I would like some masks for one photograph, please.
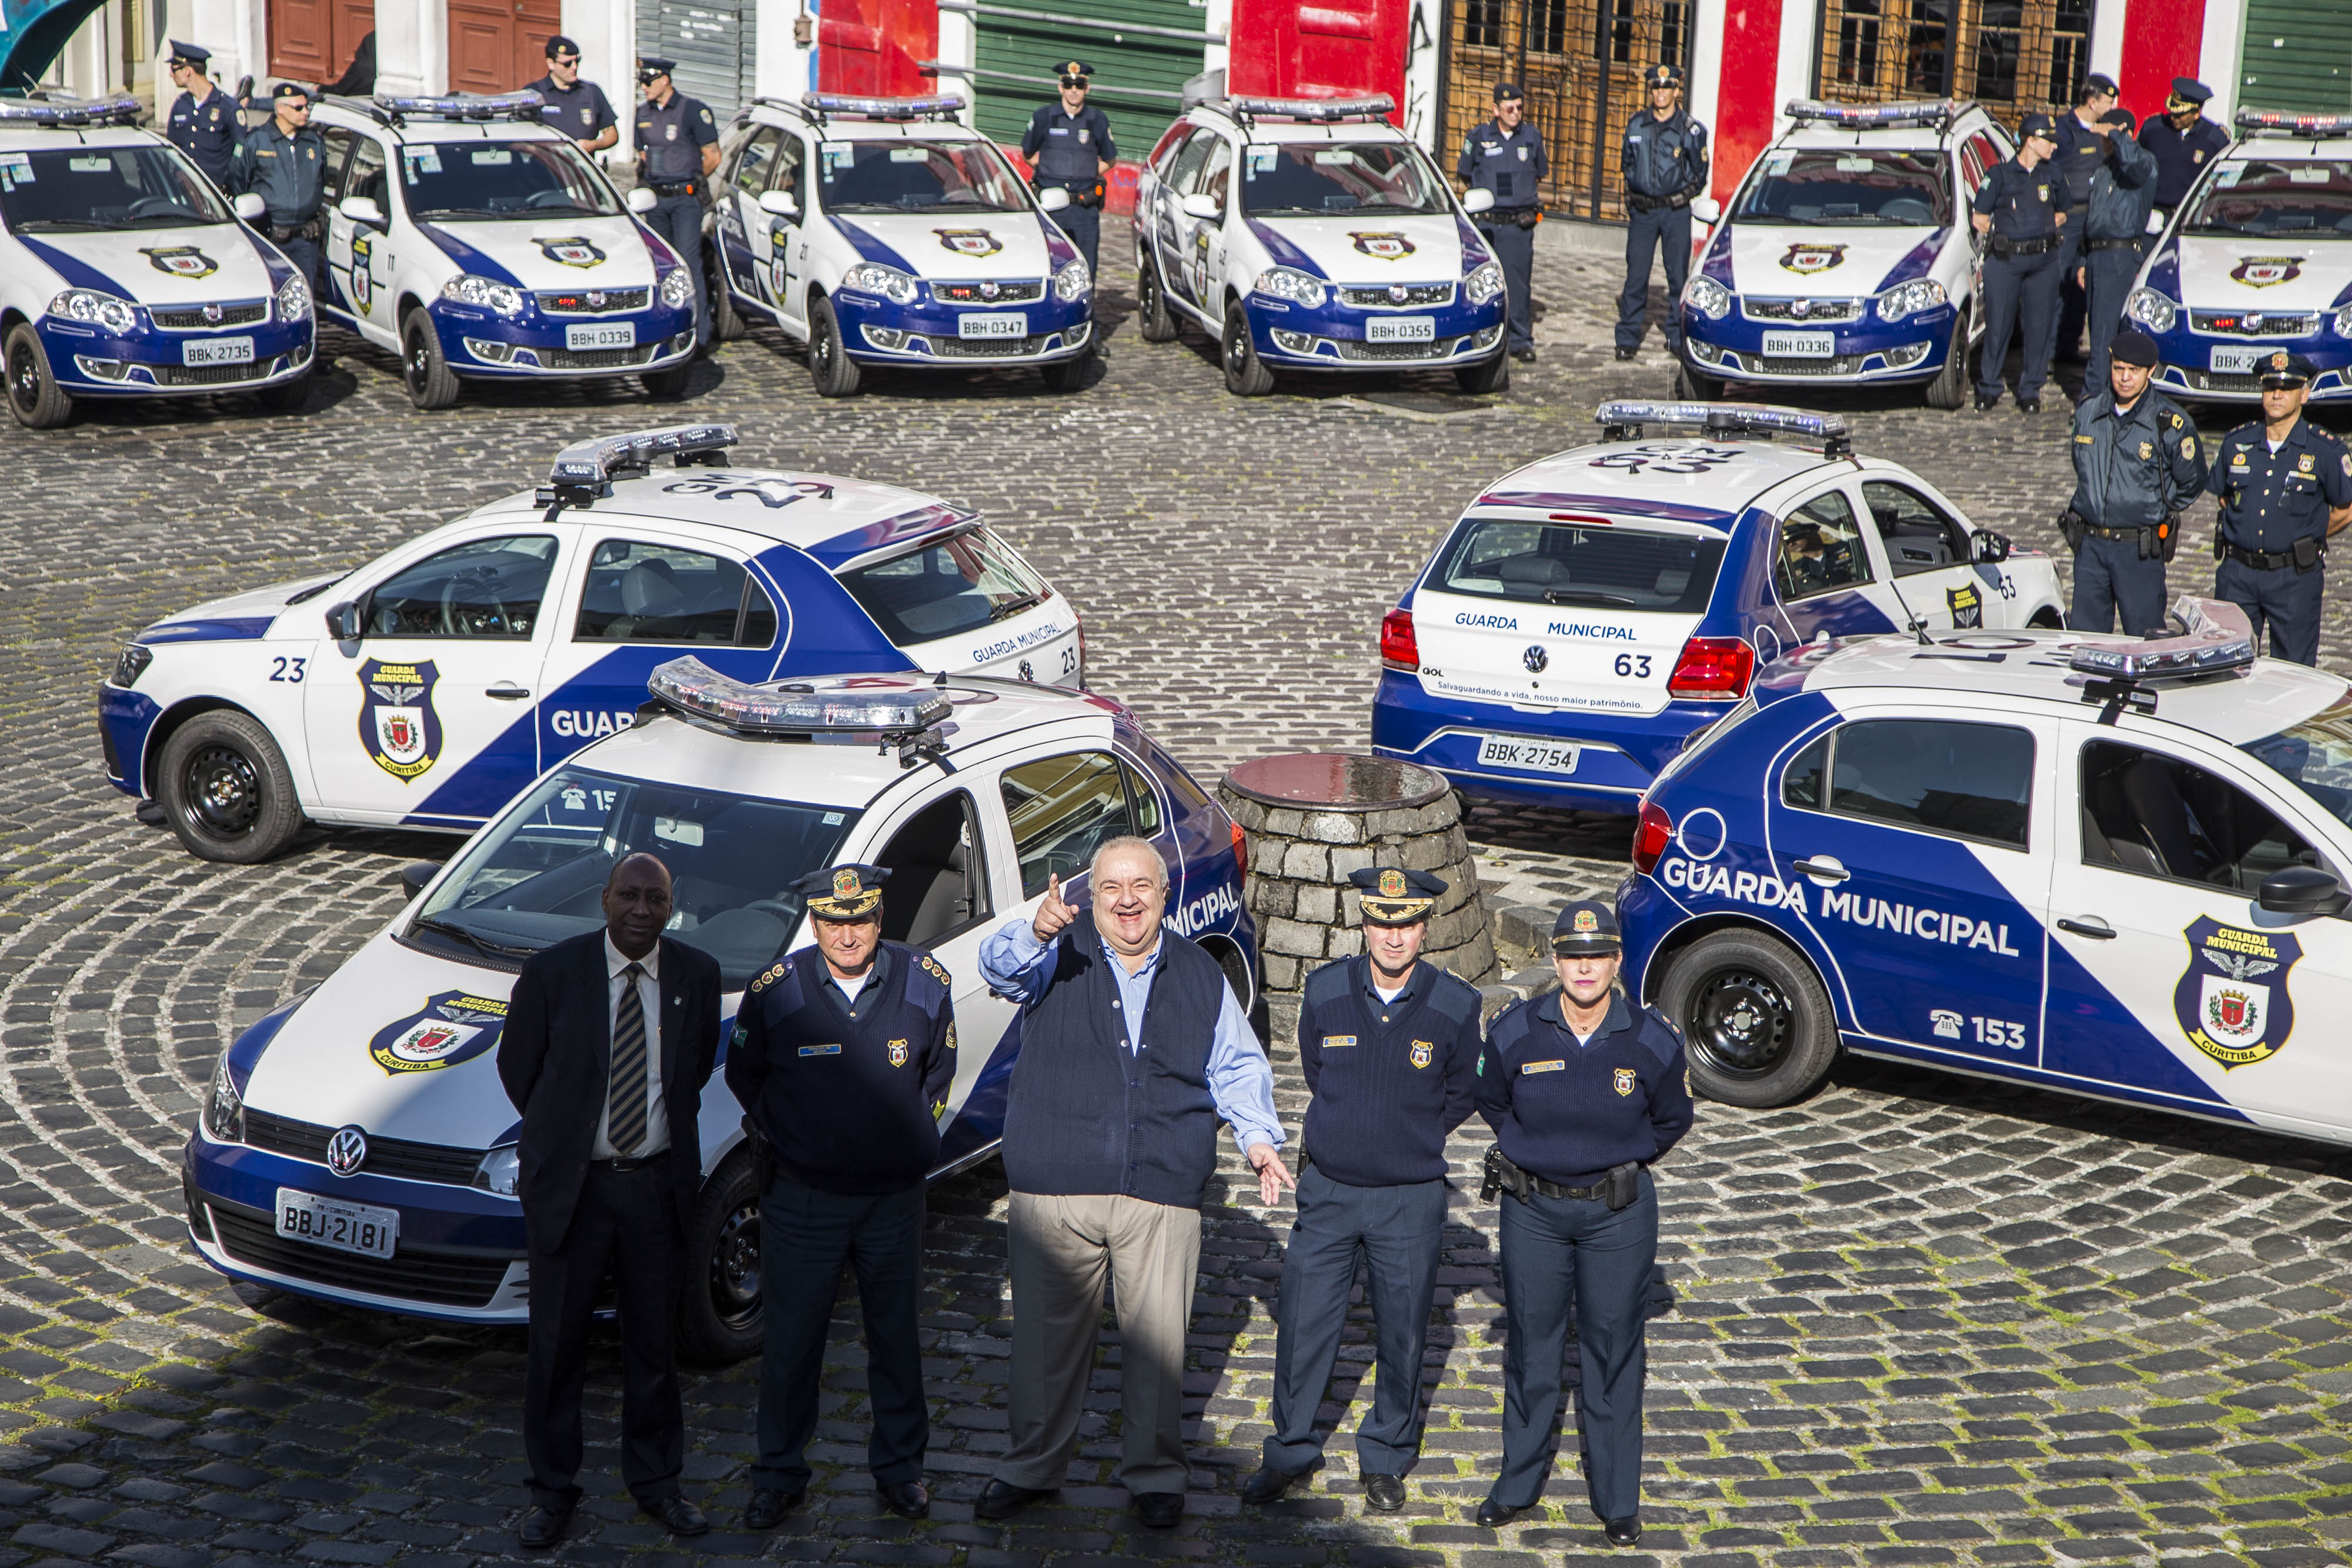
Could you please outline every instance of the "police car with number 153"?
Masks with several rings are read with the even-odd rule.
[[[2245,616],[2233,604],[2182,598],[2172,636],[2144,640],[2037,631],[1886,637],[1805,648],[1764,670],[1748,699],[1664,771],[1642,805],[1630,875],[1619,891],[1628,985],[1684,1029],[1693,1088],[1730,1104],[1777,1106],[1807,1093],[1842,1050],[2338,1143],[2352,1143],[2352,1048],[2338,1022],[2352,1006],[2352,686],[2341,676],[2256,655]]]

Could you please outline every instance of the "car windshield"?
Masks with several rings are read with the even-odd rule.
[[[1938,226],[1949,221],[1951,195],[1943,153],[1936,149],[1781,148],[1768,152],[1732,215],[1755,222],[1817,226]]]
[[[1432,581],[1440,591],[1552,605],[1701,613],[1710,599],[1727,543],[1722,538],[1608,524],[1567,524],[1474,517],[1459,530]]]
[[[1376,214],[1381,215],[1441,213],[1448,209],[1444,189],[1416,149],[1396,142],[1318,143],[1251,144],[1243,150],[1243,212],[1248,215]]]
[[[808,872],[828,865],[859,812],[631,779],[565,767],[543,779],[519,803],[467,845],[405,932],[406,940],[461,957],[510,962],[557,941],[602,928],[601,894],[614,865],[627,854],[645,851],[660,857],[673,875],[675,911],[667,931],[716,958],[729,990],[740,989],[776,956],[800,922],[803,902],[791,884]]]
[[[2298,787],[2302,793],[2338,821],[2352,826],[2352,693],[2347,693],[2326,709],[2274,734],[2243,745],[2242,749]]]
[[[833,213],[938,211],[958,214],[1023,212],[1028,205],[1022,185],[992,146],[982,141],[893,140],[885,141],[826,141],[820,145],[819,190],[823,208]]]
[[[152,144],[118,147],[80,147],[0,152],[0,211],[12,232],[23,233],[179,227],[227,223],[232,214],[205,176],[174,147]],[[152,258],[165,270],[174,270],[162,258]]]
[[[2352,161],[2322,159],[2275,160],[2246,158],[2220,164],[2184,227],[2187,234],[2308,238],[2352,237]]]
[[[1010,618],[1050,598],[1051,590],[1035,571],[985,528],[973,528],[895,557],[842,573],[839,580],[894,643],[904,647],[973,630]]]
[[[412,217],[418,221],[533,219],[569,216],[616,216],[622,210],[610,187],[570,141],[552,139],[408,143],[398,150],[405,199]]]

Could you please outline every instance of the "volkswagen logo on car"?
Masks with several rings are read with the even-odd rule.
[[[363,1132],[354,1124],[338,1129],[327,1145],[326,1157],[329,1169],[339,1176],[350,1176],[360,1169],[366,1158],[367,1145]]]
[[[1547,651],[1540,645],[1530,645],[1525,651],[1522,657],[1526,668],[1531,674],[1540,674],[1547,668],[1549,661]]]

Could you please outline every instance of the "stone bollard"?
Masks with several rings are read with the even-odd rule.
[[[1440,776],[1415,764],[1333,752],[1258,758],[1231,769],[1218,788],[1221,801],[1246,835],[1249,862],[1245,901],[1255,920],[1270,1009],[1293,1011],[1307,974],[1326,960],[1363,951],[1351,872],[1381,863],[1433,872],[1450,885],[1432,915],[1423,957],[1476,986],[1493,978],[1496,955],[1455,797]]]

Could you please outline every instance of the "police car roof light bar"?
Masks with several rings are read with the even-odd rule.
[[[819,116],[899,121],[952,117],[967,106],[961,94],[937,94],[914,97],[860,96],[811,91],[803,94],[801,104]]]
[[[1393,98],[1382,93],[1344,98],[1320,99],[1297,99],[1249,96],[1232,97],[1227,102],[1227,110],[1239,120],[1282,119],[1311,122],[1336,122],[1343,120],[1379,120],[1395,111]]]
[[[2085,684],[2083,701],[2105,705],[2098,722],[2112,725],[2124,706],[2147,714],[2156,711],[2156,693],[2138,689],[2139,682],[2196,678],[2246,668],[2255,661],[2258,647],[2247,615],[2234,603],[2184,595],[2176,601],[2171,612],[2183,625],[2179,634],[2146,640],[2086,643],[2071,649],[2068,666],[2078,673],[2102,677]]]
[[[1825,457],[1851,456],[1853,449],[1849,427],[1842,415],[1817,413],[1776,405],[1706,402],[1664,402],[1617,399],[1599,405],[1594,415],[1607,440],[1635,439],[1644,424],[1696,425],[1715,435],[1787,434],[1820,439]]]
[[[537,492],[536,503],[551,507],[550,518],[565,506],[588,506],[597,497],[609,496],[612,479],[645,474],[658,456],[670,455],[680,467],[690,461],[717,462],[721,452],[738,444],[737,428],[725,423],[671,427],[585,440],[561,450],[551,467],[548,484]]]
[[[138,99],[124,95],[102,99],[0,99],[0,120],[60,127],[133,123],[142,110]]]
[[[1813,99],[1790,99],[1783,111],[1794,122],[1820,121],[1849,129],[1868,129],[1927,123],[1941,128],[1953,122],[1967,105],[1960,100],[1948,99],[1940,100],[1915,100],[1869,105],[1843,104]]]
[[[506,118],[535,123],[541,121],[543,102],[538,93],[528,89],[496,95],[457,94],[437,95],[375,95],[371,101],[394,126],[409,118],[479,121]]]
[[[689,654],[657,666],[646,684],[652,697],[687,718],[716,725],[734,733],[757,736],[873,735],[884,740],[934,739],[928,733],[953,712],[949,693],[929,684],[867,687],[835,677],[821,691],[812,683],[747,684],[724,676]]]
[[[2321,134],[2338,133],[2352,131],[2352,113],[2305,113],[2284,110],[2242,109],[2235,116],[2235,125],[2242,131],[2253,132],[2265,131],[2292,135],[2299,132]]]

